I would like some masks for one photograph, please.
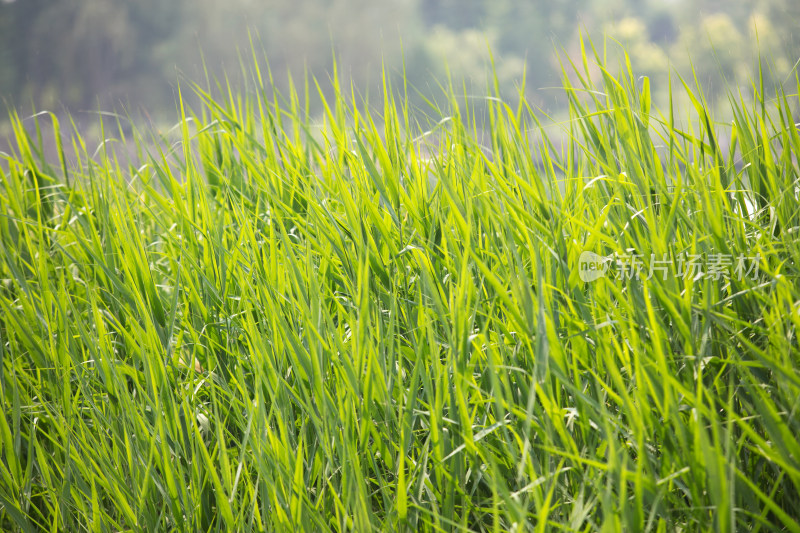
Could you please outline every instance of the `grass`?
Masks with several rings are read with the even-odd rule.
[[[589,49],[564,83],[571,118],[558,126],[567,144],[556,144],[548,120],[525,102],[506,105],[490,85],[480,106],[467,105],[452,86],[443,91],[446,102],[430,112],[432,127],[416,121],[405,88],[392,89],[365,111],[358,97],[335,84],[322,118],[312,122],[298,96],[318,92],[313,81],[285,96],[273,93],[267,72],[253,66],[250,93],[224,89],[217,98],[195,85],[204,103],[195,111],[181,108],[182,119],[171,136],[107,129],[103,136],[137,148],[129,159],[107,141],[95,151],[75,132],[55,165],[48,165],[40,152],[42,119],[30,135],[14,116],[15,148],[0,171],[0,391],[0,529],[27,531],[227,530],[596,531],[800,531],[800,392],[799,175],[800,135],[792,117],[800,93],[769,95],[762,82],[728,96],[734,124],[716,124],[696,84],[682,84],[696,107],[685,114],[651,107],[648,79],[637,79],[625,62],[617,73],[590,65],[597,56]],[[613,260],[606,277],[584,283],[580,255],[586,250]],[[721,268],[721,275],[677,275],[689,256]],[[638,277],[626,265],[655,258],[668,270]],[[726,149],[717,140],[723,132],[734,140]]]

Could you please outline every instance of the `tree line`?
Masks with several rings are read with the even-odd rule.
[[[483,83],[491,60],[502,89],[510,94],[524,82],[533,101],[547,101],[546,87],[560,84],[561,67],[557,53],[564,57],[576,51],[581,31],[596,38],[605,33],[626,46],[635,72],[664,80],[671,68],[690,76],[693,67],[717,99],[725,85],[746,84],[758,65],[756,47],[771,59],[766,73],[776,79],[790,75],[800,53],[800,38],[795,27],[800,18],[800,3],[793,0],[566,0],[555,2],[544,0],[230,0],[224,3],[212,0],[5,0],[0,3],[0,93],[8,106],[54,109],[140,108],[156,114],[174,110],[175,92],[179,79],[201,80],[226,73],[235,80],[251,50],[268,63],[278,88],[287,88],[290,72],[297,82],[308,71],[324,81],[332,73],[335,56],[339,74],[365,94],[380,92],[382,65],[421,95],[434,94],[447,75]]]

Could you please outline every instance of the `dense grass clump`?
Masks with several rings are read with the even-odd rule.
[[[254,68],[255,93],[214,98],[197,88],[206,104],[183,118],[171,137],[113,134],[136,152],[127,160],[109,139],[96,150],[73,133],[74,162],[44,163],[34,136],[15,118],[16,152],[4,157],[0,189],[0,528],[12,530],[274,530],[679,531],[730,530],[800,531],[800,388],[799,179],[796,93],[767,98],[763,85],[729,97],[734,123],[716,124],[696,87],[682,86],[696,107],[686,117],[651,109],[649,83],[623,66],[619,75],[585,61],[565,81],[571,117],[553,129],[524,99],[511,108],[490,89],[478,108],[449,89],[431,128],[417,123],[404,97],[387,86],[382,105],[367,108],[336,86],[322,118],[312,122],[295,93],[283,98]],[[607,275],[586,282],[588,258]]]

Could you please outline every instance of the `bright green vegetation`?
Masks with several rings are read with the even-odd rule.
[[[209,97],[195,114],[186,109],[173,139],[152,139],[137,133],[123,141],[138,152],[128,161],[110,140],[96,150],[72,136],[80,160],[47,166],[37,155],[38,142],[15,117],[17,149],[0,170],[0,390],[0,528],[26,530],[355,530],[800,531],[800,382],[797,331],[800,326],[798,161],[797,92],[780,90],[774,99],[760,83],[729,97],[735,124],[715,124],[693,83],[684,87],[696,105],[688,117],[651,109],[649,84],[624,67],[616,76],[587,62],[571,74],[569,122],[544,128],[526,101],[510,106],[495,97],[465,99],[451,88],[428,128],[414,122],[403,91],[391,91],[368,111],[338,86],[322,120],[311,122],[294,92],[281,98],[255,68],[253,94]],[[671,275],[582,282],[578,258],[583,251],[623,257],[632,249],[644,259],[669,257]],[[758,273],[678,277],[683,255],[757,257]],[[550,142],[550,131],[569,140],[563,147]],[[719,134],[734,139],[721,149]]]

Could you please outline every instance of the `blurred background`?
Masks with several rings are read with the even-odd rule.
[[[7,113],[10,106],[25,116],[42,109],[74,117],[77,123],[90,125],[97,110],[116,110],[134,116],[144,116],[153,124],[168,125],[176,120],[176,91],[179,84],[228,75],[235,86],[242,78],[241,64],[252,65],[252,49],[261,65],[269,65],[278,89],[288,88],[289,73],[301,84],[306,70],[327,85],[336,55],[339,77],[365,95],[380,96],[382,64],[400,88],[404,71],[412,98],[418,103],[442,93],[438,83],[446,83],[448,69],[453,78],[474,84],[478,94],[485,94],[491,52],[502,93],[512,99],[523,82],[527,99],[547,113],[559,113],[560,57],[577,56],[581,31],[602,48],[604,33],[626,46],[636,75],[649,75],[654,98],[663,101],[667,93],[667,75],[670,71],[691,77],[693,65],[711,106],[726,95],[725,86],[747,86],[757,74],[759,53],[769,60],[765,67],[768,81],[793,81],[800,52],[800,0],[225,0],[0,0],[0,93],[4,104],[0,110],[0,134],[9,134]]]

